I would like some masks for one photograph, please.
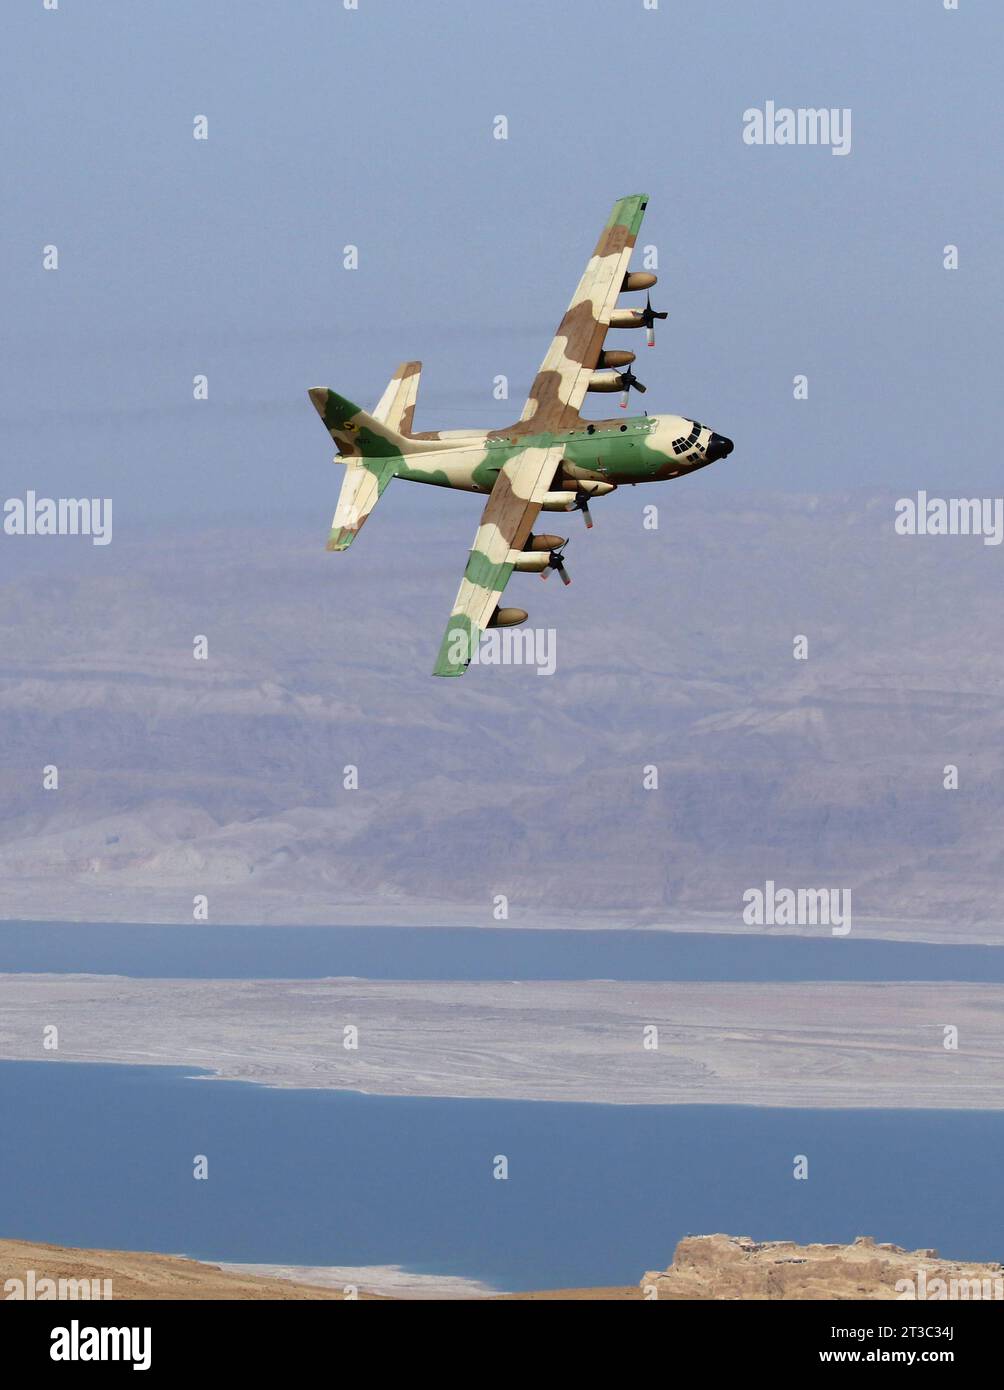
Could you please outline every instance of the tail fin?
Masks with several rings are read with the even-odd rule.
[[[371,415],[329,388],[312,388],[308,394],[347,466],[327,545],[328,550],[344,550],[350,545],[401,463],[403,454],[439,450],[442,446],[436,441],[411,440],[391,425],[390,416],[400,400],[396,390],[387,408],[388,420],[378,418],[388,393],[382,398],[376,415]],[[412,410],[418,379],[417,372],[401,380],[400,390],[411,393]],[[402,425],[408,408],[405,403],[401,418]]]
[[[400,364],[390,381],[373,413],[375,418],[406,437],[411,435],[422,364],[419,360]]]
[[[341,455],[346,458],[386,459],[400,455],[406,442],[400,434],[350,401],[327,388],[312,388],[308,394],[329,433],[336,444]]]
[[[350,401],[327,388],[312,388],[308,394],[343,458],[366,458],[385,459],[405,454],[440,451],[443,446],[438,439],[411,439],[390,423],[366,412]],[[401,426],[411,423],[407,405],[402,414]],[[410,389],[417,393],[417,372],[408,379],[415,384]]]
[[[328,550],[344,550],[350,545],[396,471],[404,439],[378,419],[369,415],[351,402],[326,388],[312,388],[308,394],[347,465],[327,544]]]

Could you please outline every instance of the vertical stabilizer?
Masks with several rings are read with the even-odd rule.
[[[375,419],[404,436],[412,434],[415,408],[422,367],[421,361],[411,361],[400,364],[387,386],[373,414]]]

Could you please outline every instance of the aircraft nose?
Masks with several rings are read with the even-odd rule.
[[[708,462],[713,462],[726,457],[733,451],[734,445],[732,440],[712,431],[705,455]]]

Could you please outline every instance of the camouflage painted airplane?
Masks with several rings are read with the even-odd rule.
[[[568,582],[562,559],[566,538],[531,532],[540,511],[581,511],[590,527],[589,499],[611,493],[618,485],[667,480],[688,474],[732,453],[732,441],[679,414],[590,421],[578,413],[588,392],[622,392],[621,406],[626,408],[629,389],[645,390],[630,370],[633,352],[603,349],[608,328],[647,328],[649,346],[654,345],[654,321],[668,316],[653,310],[647,296],[644,310],[615,307],[621,292],[649,290],[657,276],[627,269],[647,204],[645,194],[618,200],[534,381],[519,421],[505,428],[415,433],[412,429],[421,363],[409,362],[400,365],[371,416],[330,389],[314,388],[308,393],[347,466],[326,548],[341,551],[350,545],[392,478],[489,494],[433,673],[442,676],[463,675],[484,629],[516,625],[527,619],[525,610],[498,606],[513,570],[547,574],[554,568]]]

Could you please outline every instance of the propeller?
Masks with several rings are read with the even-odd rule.
[[[630,389],[634,389],[643,394],[648,390],[637,378],[630,367],[625,371],[620,373],[620,380],[623,390],[620,402],[620,408],[627,409]]]
[[[668,316],[668,311],[662,312],[653,310],[650,301],[650,295],[646,294],[646,306],[641,316],[641,321],[647,328],[647,345],[652,348],[655,344],[654,323],[656,319],[665,320]]]
[[[582,512],[587,529],[592,529],[593,523],[588,504],[588,498],[585,493],[581,493],[576,496],[572,509],[576,509]]]
[[[557,571],[564,585],[569,585],[572,581],[566,570],[561,553],[561,547],[552,551],[549,556],[547,568],[541,571],[540,578],[545,580],[549,577],[551,570]]]

